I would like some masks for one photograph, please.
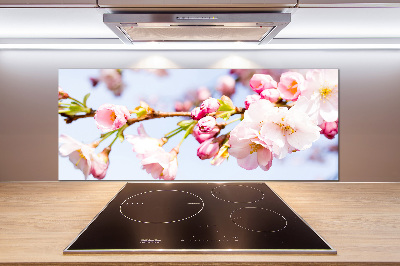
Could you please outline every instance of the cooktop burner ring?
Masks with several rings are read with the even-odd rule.
[[[252,232],[263,233],[274,233],[279,232],[283,230],[287,227],[288,223],[286,218],[284,216],[277,212],[266,208],[260,207],[241,207],[231,212],[230,217],[231,221],[236,225],[241,228]],[[275,229],[271,230],[269,228],[266,230],[259,230],[255,229],[250,226],[243,225],[243,223],[246,224],[246,221],[242,223],[239,220],[243,218],[239,215],[238,217],[233,217],[235,213],[243,211],[247,211],[245,210],[261,210],[264,214],[269,212],[275,215],[277,215],[275,217],[270,217],[276,220],[276,217],[277,216],[278,216],[280,220],[281,221],[277,221],[282,224]],[[262,225],[267,227],[266,223]],[[257,217],[260,218],[261,214]],[[264,218],[265,220],[265,217],[261,217]]]
[[[127,219],[138,223],[149,224],[166,224],[180,222],[191,218],[199,214],[204,208],[204,203],[203,199],[199,196],[193,193],[181,190],[151,190],[149,191],[141,192],[127,198],[119,205],[119,210],[123,217],[127,218]],[[129,206],[130,203],[133,206],[141,206],[145,207],[144,202],[138,202],[135,204],[129,201],[136,198],[136,197],[145,196],[156,192],[178,192],[194,197],[201,202],[186,202],[186,204],[192,206],[197,207],[197,205],[201,205],[199,209],[191,213],[191,215],[181,218],[168,219],[165,221],[151,221],[143,219],[133,218],[129,216],[129,214],[124,213],[123,209],[123,205]]]
[[[264,192],[257,188],[251,186],[243,185],[221,185],[212,189],[211,192],[212,196],[219,200],[230,203],[236,203],[234,204],[241,203],[245,203],[250,204],[258,202],[264,199],[265,195]],[[227,196],[217,196],[216,190],[222,188],[231,188],[229,189],[236,188],[243,188],[252,190],[258,194],[253,196],[256,196],[255,199],[247,200],[240,200],[226,199],[223,198]]]

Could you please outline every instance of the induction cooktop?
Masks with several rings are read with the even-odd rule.
[[[174,252],[244,252],[337,254],[335,250],[324,240],[276,194],[265,183],[127,183],[64,251],[64,254],[75,253],[87,253]]]

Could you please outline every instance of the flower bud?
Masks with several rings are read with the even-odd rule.
[[[218,153],[219,149],[219,145],[218,140],[217,142],[215,138],[210,138],[202,143],[199,147],[197,151],[197,156],[202,160],[209,159],[216,155]]]
[[[90,81],[92,85],[92,87],[96,87],[100,81],[99,79],[94,77],[90,77]]]
[[[264,99],[268,100],[273,103],[277,102],[280,96],[280,94],[278,90],[276,89],[264,89],[260,94],[261,98]]]
[[[253,90],[253,91],[257,93],[261,93],[264,89],[270,89],[277,88],[277,83],[270,75],[260,74],[254,74],[252,78],[250,80],[250,86]]]
[[[248,95],[245,100],[245,108],[248,109],[251,104],[255,102],[256,102],[261,99],[261,96],[257,94],[252,94],[254,95]]]
[[[203,118],[206,114],[203,110],[200,109],[200,107],[198,107],[194,108],[191,112],[191,116],[193,120],[199,120]]]
[[[200,109],[204,111],[204,112],[208,114],[208,113],[212,113],[217,111],[220,106],[220,104],[218,100],[214,98],[209,98],[206,100],[204,100],[200,107]]]
[[[220,132],[220,128],[217,126],[214,127],[210,132],[206,133],[205,133],[201,131],[200,130],[198,126],[196,126],[193,130],[192,135],[193,133],[194,138],[200,143],[202,143],[207,140],[213,137],[219,133]]]
[[[320,133],[325,135],[328,139],[333,139],[338,132],[338,121],[330,122],[328,122],[324,121],[320,126],[321,130]]]
[[[64,92],[60,86],[58,89],[58,100],[65,99],[67,99],[69,97],[68,93]]]
[[[211,98],[211,94],[208,88],[204,87],[200,87],[196,92],[196,96],[199,101],[203,101],[209,98],[210,96]]]
[[[208,133],[212,131],[212,130],[216,125],[216,119],[214,117],[210,116],[206,116],[206,117],[201,118],[198,123],[199,128],[201,132]]]
[[[183,102],[177,101],[176,100],[174,107],[175,107],[175,111],[180,112],[185,112],[189,111],[192,106],[193,105],[191,101],[187,100]]]
[[[235,86],[236,82],[234,78],[228,75],[227,75],[220,77],[217,82],[216,89],[218,91],[223,95],[230,96],[235,93]]]

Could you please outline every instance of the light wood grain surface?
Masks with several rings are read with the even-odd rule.
[[[256,263],[276,265],[301,264],[313,265],[320,264],[334,265],[350,263],[364,265],[400,264],[400,183],[325,183],[273,182],[267,184],[277,193],[324,238],[337,250],[338,255],[282,255],[260,254],[134,254],[92,255],[63,255],[63,250],[119,190],[125,184],[121,182],[33,182],[21,183],[0,183],[0,263],[34,263],[55,265],[59,263],[76,264],[98,264],[102,262],[117,264],[127,262],[162,264],[174,265],[178,263],[191,265],[196,264],[231,264],[235,262],[242,264]]]

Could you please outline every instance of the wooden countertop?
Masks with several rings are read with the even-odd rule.
[[[121,182],[14,182],[12,183],[0,183],[0,263],[63,264],[98,264],[102,262],[112,263],[114,265],[127,262],[165,264],[171,265],[182,264],[229,264],[236,262],[240,264],[248,264],[252,263],[277,265],[302,264],[311,265],[366,264],[375,265],[400,264],[400,183],[340,183],[280,182],[271,182],[267,184],[276,192],[330,244],[337,250],[338,255],[282,255],[260,254],[132,254],[92,255],[63,255],[64,249],[119,190],[125,184]]]

